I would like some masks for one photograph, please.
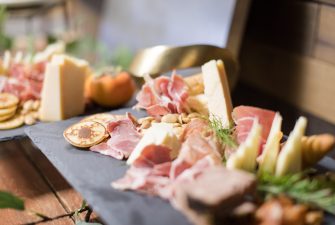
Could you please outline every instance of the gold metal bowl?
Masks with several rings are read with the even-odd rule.
[[[161,45],[141,50],[136,54],[130,66],[129,72],[138,78],[142,78],[144,74],[149,74],[152,76],[159,76],[159,75],[170,71],[174,69],[183,69],[196,67],[200,67],[205,63],[213,59],[222,59],[225,65],[226,71],[227,71],[229,84],[232,89],[235,85],[237,80],[237,72],[238,68],[237,63],[231,52],[227,49],[209,45],[193,45],[177,47],[171,46],[165,46]]]

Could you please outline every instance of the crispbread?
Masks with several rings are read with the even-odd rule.
[[[94,114],[90,116],[84,118],[81,122],[90,121],[94,121],[100,123],[105,126],[106,129],[109,122],[118,120],[127,117],[124,115],[115,115],[107,113],[97,113],[99,114]]]
[[[0,122],[0,130],[4,130],[16,128],[22,126],[24,122],[24,120],[23,116],[19,115],[17,115],[12,118],[3,122]]]
[[[5,116],[9,114],[11,114],[16,111],[17,107],[18,106],[12,106],[12,107],[0,109],[0,117]]]
[[[82,121],[80,122],[75,124],[66,129],[63,133],[64,138],[72,145],[73,145],[80,148],[87,148],[95,145],[103,141],[107,136],[106,128],[100,123],[93,121]]]
[[[1,109],[9,108],[15,106],[19,103],[19,99],[14,95],[7,93],[0,93],[0,109]]]
[[[6,115],[0,116],[0,122],[5,121],[11,118],[15,115],[15,111],[14,111],[11,113]]]

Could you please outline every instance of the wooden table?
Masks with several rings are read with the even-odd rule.
[[[75,224],[75,217],[70,215],[81,207],[83,200],[79,193],[76,192],[50,163],[42,153],[31,144],[30,140],[26,138],[21,140],[17,140],[0,143],[0,190],[8,191],[23,198],[25,202],[26,211],[18,211],[10,209],[0,209],[0,217],[1,225],[6,225],[41,224],[70,225]],[[38,212],[50,217],[50,221],[43,222],[43,220],[28,211]],[[83,221],[88,211],[87,210],[79,214]],[[93,214],[90,219],[96,220],[97,216]]]

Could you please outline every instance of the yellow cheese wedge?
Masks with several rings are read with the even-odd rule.
[[[227,161],[226,165],[228,169],[239,169],[247,171],[252,172],[256,169],[256,159],[258,154],[261,138],[261,134],[262,128],[257,119],[255,119],[252,126],[250,133],[249,133],[247,138],[238,148],[236,152],[232,155],[230,157]]]
[[[40,120],[45,121],[56,121],[66,119],[83,113],[85,105],[84,90],[85,81],[88,71],[88,64],[85,60],[80,60],[64,55],[54,55],[50,63],[47,64],[46,68],[44,82],[41,95]]]
[[[232,115],[231,117],[232,109],[232,104],[226,72],[225,71],[223,62],[220,60],[214,61],[216,60],[211,60],[202,66],[202,71],[204,83],[204,92],[207,97],[208,101],[208,109],[210,116],[214,116],[220,118],[224,126],[227,127],[229,126],[232,120]]]
[[[294,128],[292,132],[290,134],[287,141],[281,151],[278,157],[278,159],[276,167],[276,176],[281,176],[298,172],[300,172],[302,168],[302,157],[301,144],[301,140],[305,132],[305,131],[307,124],[307,119],[304,117],[300,117],[296,123]]]
[[[260,174],[265,173],[274,174],[275,172],[277,160],[280,148],[280,141],[282,137],[281,126],[282,122],[282,118],[280,114],[277,112],[273,120],[270,132],[268,137],[261,157],[261,161],[259,165],[259,171],[258,171]]]
[[[127,164],[132,164],[137,158],[141,156],[141,152],[146,146],[154,144],[155,145],[162,145],[166,147],[168,147],[172,150],[171,157],[172,158],[173,158],[177,157],[179,148],[180,146],[180,142],[175,134],[173,129],[173,125],[168,123],[153,123],[151,127],[146,131],[144,135],[131,154],[127,161]]]

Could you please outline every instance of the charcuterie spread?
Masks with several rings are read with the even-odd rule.
[[[324,212],[335,214],[335,182],[333,173],[319,173],[311,168],[334,147],[335,139],[332,134],[318,134],[310,136],[305,135],[307,119],[302,116],[298,118],[293,129],[287,137],[282,132],[282,123],[284,119],[279,112],[251,106],[240,105],[234,107],[230,95],[224,64],[221,60],[212,60],[203,65],[201,74],[183,78],[174,71],[170,77],[161,76],[154,79],[146,75],[144,84],[137,95],[135,109],[146,110],[148,117],[136,118],[130,113],[123,115],[99,114],[90,116],[64,130],[64,138],[71,144],[81,149],[85,149],[121,160],[125,160],[129,167],[123,177],[111,183],[112,188],[123,190],[130,190],[150,195],[158,196],[170,202],[173,207],[185,214],[193,224],[321,224]]]

